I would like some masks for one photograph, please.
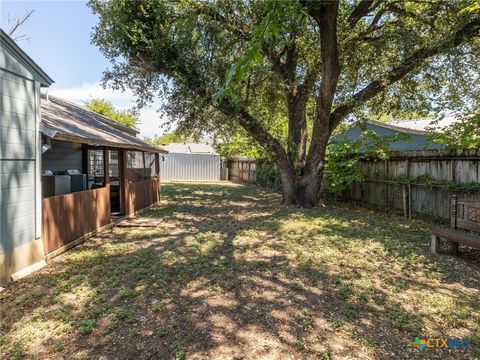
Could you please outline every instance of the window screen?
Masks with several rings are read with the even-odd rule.
[[[155,153],[144,153],[145,159],[145,177],[147,178],[151,178],[155,177],[157,171],[156,170],[155,157]]]
[[[110,158],[109,159],[109,163],[110,167],[109,172],[110,176],[114,178],[118,178],[119,174],[118,167],[118,151],[114,151],[110,150],[109,153]]]
[[[145,176],[145,166],[144,162],[143,153],[139,151],[127,151],[127,176],[128,180],[134,182],[138,182],[144,180]]]
[[[88,160],[89,158],[88,167],[88,172],[89,174],[93,174],[96,176],[103,176],[104,174],[104,167],[103,150],[89,150],[88,153]]]

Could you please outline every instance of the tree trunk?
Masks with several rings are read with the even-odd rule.
[[[322,169],[314,174],[313,173],[307,176],[297,177],[299,176],[292,176],[289,173],[280,171],[283,199],[282,204],[287,205],[293,205],[304,208],[311,208],[317,206],[319,202],[321,193],[321,186],[323,175],[323,169]]]
[[[315,157],[310,157],[301,170],[302,175],[298,175],[290,162],[277,158],[277,166],[282,182],[283,204],[288,205],[293,205],[304,208],[309,208],[317,206],[319,202],[321,193],[321,187],[324,171],[324,163],[329,136],[328,132],[323,136],[321,136],[317,143],[317,152]]]
[[[294,169],[297,176],[301,176],[305,161],[307,142],[306,102],[308,97],[301,93],[300,94],[297,89],[292,93],[288,94],[287,98],[288,112],[288,144],[287,153],[293,164]],[[306,92],[309,90],[303,90]]]

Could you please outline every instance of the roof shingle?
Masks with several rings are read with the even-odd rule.
[[[139,150],[151,152],[166,152],[158,147],[147,143],[134,136],[136,132],[101,115],[68,101],[52,96],[41,95],[41,130],[45,135],[58,140],[81,142],[86,144]]]

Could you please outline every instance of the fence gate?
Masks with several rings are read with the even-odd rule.
[[[256,160],[248,159],[232,159],[228,161],[228,167],[229,179],[230,181],[246,183],[256,183]]]

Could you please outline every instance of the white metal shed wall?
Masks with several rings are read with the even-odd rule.
[[[162,155],[160,159],[160,172],[161,180],[198,181],[220,181],[220,173],[221,161],[219,155],[205,154],[188,154],[172,153],[168,154]]]

